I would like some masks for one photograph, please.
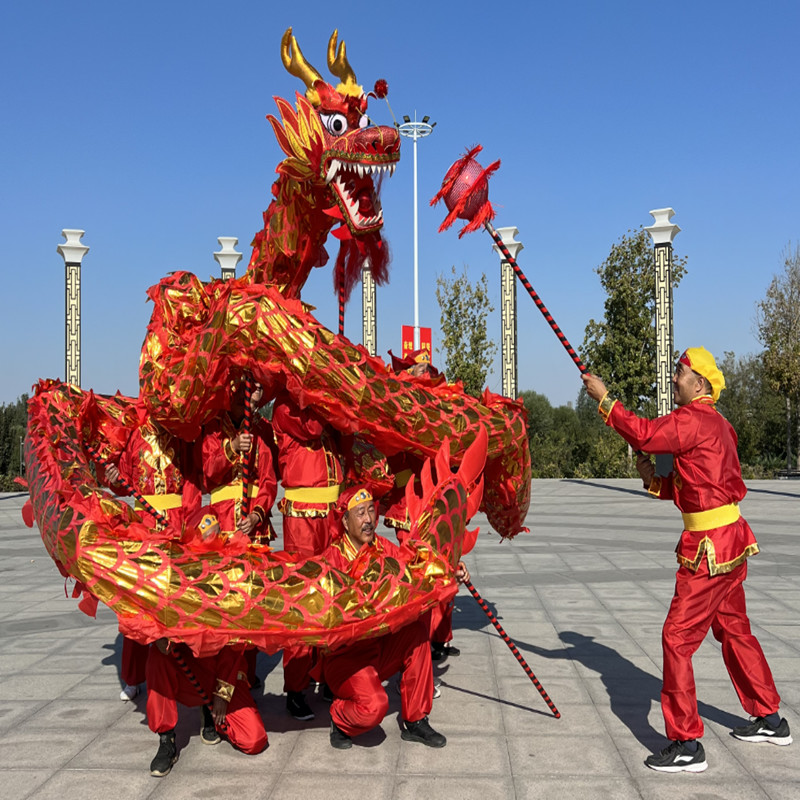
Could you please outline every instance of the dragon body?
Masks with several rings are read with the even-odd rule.
[[[279,165],[263,227],[256,235],[247,272],[239,279],[204,283],[189,272],[173,273],[147,292],[154,306],[139,361],[140,399],[102,397],[59,382],[41,381],[29,403],[29,425],[25,444],[32,513],[47,548],[65,576],[75,577],[87,597],[110,605],[119,617],[121,631],[145,643],[161,636],[188,643],[199,655],[216,651],[228,641],[249,641],[266,651],[297,640],[332,648],[365,637],[386,633],[454,594],[454,565],[475,539],[465,524],[481,503],[492,525],[504,538],[521,531],[530,500],[530,466],[523,405],[488,392],[479,401],[442,378],[413,378],[392,373],[380,358],[322,327],[299,297],[311,269],[326,264],[325,242],[331,232],[341,243],[334,271],[336,289],[347,295],[367,262],[378,283],[386,281],[389,254],[381,235],[383,221],[378,189],[400,158],[396,128],[370,125],[366,95],[357,83],[342,43],[333,35],[328,48],[328,68],[341,81],[334,87],[304,60],[290,29],[282,38],[283,65],[306,83],[295,105],[276,98],[280,118],[268,117],[286,157]],[[88,451],[109,459],[119,452],[119,434],[144,410],[167,430],[191,442],[200,434],[201,427],[228,407],[230,381],[248,372],[269,391],[285,387],[301,407],[311,407],[343,435],[377,455],[361,462],[364,471],[355,478],[371,478],[364,463],[407,450],[436,464],[423,470],[419,496],[410,483],[406,495],[414,523],[407,547],[408,561],[375,563],[355,582],[318,558],[299,560],[258,545],[209,551],[169,527],[157,533],[146,528],[136,512],[96,483]]]

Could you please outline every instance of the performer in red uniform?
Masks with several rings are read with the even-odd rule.
[[[286,551],[305,557],[319,554],[330,544],[334,530],[331,512],[338,498],[343,475],[336,432],[329,427],[310,409],[302,409],[285,390],[275,397],[272,419],[278,450],[279,470],[285,494],[277,506],[283,515],[283,544]],[[305,700],[304,692],[309,683],[314,660],[314,649],[304,645],[296,645],[283,649],[284,689],[287,693],[287,710],[295,719],[312,720],[314,715]]]
[[[331,708],[331,745],[338,750],[352,747],[351,738],[372,729],[382,721],[388,710],[388,698],[381,682],[402,670],[400,686],[403,726],[401,737],[405,740],[419,742],[432,747],[444,747],[446,738],[434,730],[428,721],[433,699],[433,678],[429,639],[429,626],[426,615],[395,632],[361,642],[324,656],[322,664],[323,678],[335,696]],[[321,556],[330,564],[356,578],[377,558],[390,557],[404,563],[410,555],[386,539],[375,534],[377,515],[372,495],[364,486],[346,490],[341,499],[343,532]]]
[[[175,727],[177,723],[177,702],[187,706],[201,706],[203,713],[201,736],[202,744],[215,745],[221,741],[218,731],[224,732],[233,746],[248,754],[257,754],[268,746],[267,733],[249,690],[245,672],[246,668],[242,650],[235,646],[224,647],[215,657],[195,658],[186,645],[169,643],[166,639],[160,639],[151,647],[147,665],[147,715],[149,728],[160,736],[159,748],[150,768],[152,776],[163,777],[169,773],[178,756],[175,740]],[[212,708],[205,707],[200,693],[170,653],[172,649],[177,650],[208,698],[212,698]]]
[[[245,382],[241,381],[232,386],[231,410],[222,414],[204,427],[202,441],[202,466],[205,488],[210,493],[211,509],[219,520],[222,536],[231,540],[243,536],[256,544],[265,544],[276,537],[269,517],[278,492],[272,453],[274,438],[271,424],[256,412],[265,397],[261,383],[255,383],[250,399],[253,412],[249,433],[241,429],[245,414]],[[245,655],[248,668],[248,679],[253,689],[261,685],[256,672],[257,649],[248,648]],[[243,513],[243,471],[248,464],[252,481],[248,487],[248,501],[247,514]]]
[[[384,525],[395,529],[398,540],[402,543],[406,532],[410,530],[411,522],[405,501],[405,487],[414,476],[418,478],[425,460],[412,453],[400,452],[387,458],[389,466],[395,476],[394,486],[381,502],[384,512]],[[452,618],[454,601],[450,600],[435,608],[431,614],[431,646],[433,662],[460,655],[460,649],[451,644],[452,638]],[[426,349],[420,349],[410,353],[404,358],[399,358],[389,351],[395,373],[405,372],[416,378],[427,379],[437,379],[441,373],[432,365],[430,351]]]
[[[239,382],[234,391],[230,413],[224,413],[204,427],[202,442],[202,466],[205,488],[210,493],[211,505],[220,522],[222,534],[233,537],[238,530],[255,543],[265,543],[275,537],[270,520],[270,513],[277,494],[277,482],[272,457],[271,443],[274,439],[271,424],[258,414],[254,412],[249,433],[242,431],[244,415],[244,384]],[[248,515],[242,513],[243,486],[242,479],[245,462],[249,462],[253,482],[248,487]],[[255,383],[251,398],[251,406],[255,411],[261,404],[264,394],[261,384]]]
[[[100,477],[118,494],[125,494],[119,483],[121,478],[138,490],[155,509],[165,515],[170,526],[180,528],[187,516],[200,507],[202,498],[195,472],[192,455],[194,447],[170,435],[157,421],[143,415],[142,422],[132,431],[116,463],[109,464],[105,469],[105,475]],[[130,700],[137,695],[139,685],[145,681],[145,670],[149,647],[123,636],[121,675],[124,685],[119,698],[124,701]],[[134,506],[146,526],[158,530],[165,526],[137,501]]]
[[[649,492],[663,499],[671,499],[682,513],[684,528],[676,551],[679,565],[674,596],[663,629],[663,673],[662,706],[668,738],[674,741],[660,753],[648,757],[645,765],[659,771],[704,771],[707,766],[703,747],[698,741],[704,730],[698,711],[691,659],[710,628],[722,647],[723,658],[743,708],[756,720],[733,731],[734,736],[745,741],[791,744],[788,722],[778,715],[780,699],[761,647],[752,633],[746,611],[743,583],[747,572],[746,558],[759,552],[755,537],[737,506],[746,494],[737,453],[737,437],[731,425],[713,407],[726,383],[711,354],[703,348],[690,348],[680,357],[673,379],[675,411],[654,421],[639,418],[609,396],[600,378],[584,373],[583,380],[588,394],[597,401],[603,419],[639,452],[674,455],[674,470],[666,477],[657,477],[648,455],[639,457],[636,465]]]

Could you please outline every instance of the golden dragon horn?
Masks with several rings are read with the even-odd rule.
[[[348,94],[356,92],[352,91],[358,89],[358,95],[362,92],[361,87],[357,87],[357,80],[354,71],[347,60],[346,51],[346,47],[344,41],[338,44],[337,50],[338,29],[335,29],[329,40],[327,60],[330,72],[341,81],[343,86],[351,90]]]
[[[323,80],[318,71],[306,61],[298,44],[290,26],[283,35],[281,45],[281,55],[284,66],[290,74],[302,80],[309,91],[313,91],[314,83],[318,80]]]

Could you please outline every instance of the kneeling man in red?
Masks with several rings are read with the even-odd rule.
[[[321,666],[324,680],[334,695],[331,711],[330,744],[337,749],[352,748],[352,738],[368,731],[380,724],[388,711],[389,701],[382,682],[402,671],[400,687],[403,728],[401,736],[404,740],[422,743],[431,747],[444,747],[447,739],[431,727],[428,718],[432,705],[434,688],[430,644],[430,622],[427,614],[398,630],[380,637],[362,641],[324,656]],[[339,499],[338,509],[342,515],[342,533],[321,556],[329,564],[354,577],[361,575],[375,558],[395,558],[401,563],[409,559],[403,549],[375,533],[377,514],[373,497],[366,487],[355,487],[344,492]]]
[[[268,740],[264,725],[249,689],[243,647],[227,646],[214,656],[199,658],[193,656],[187,646],[160,639],[150,649],[147,665],[147,716],[149,728],[160,736],[159,749],[151,764],[151,776],[162,777],[169,773],[178,756],[175,740],[175,728],[178,717],[177,702],[189,707],[202,706],[201,739],[204,745],[217,745],[221,740],[220,733],[224,733],[233,746],[248,754],[256,754],[267,748]],[[185,663],[197,686],[181,666],[176,655]],[[211,697],[210,709],[203,701]]]

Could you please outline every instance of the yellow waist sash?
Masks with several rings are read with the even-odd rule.
[[[333,503],[337,501],[340,493],[340,485],[325,487],[309,487],[287,488],[284,494],[286,499],[293,502],[316,503]]]
[[[234,500],[241,499],[243,494],[243,486],[241,481],[234,481],[233,483],[218,487],[212,490],[210,494],[210,502],[213,504],[226,500]],[[248,488],[248,497],[252,499],[257,495],[259,488],[257,484],[251,484]]]
[[[737,502],[705,511],[689,513],[682,513],[684,529],[690,531],[703,531],[721,527],[736,522],[741,516]]]
[[[170,494],[150,495],[143,495],[143,498],[156,510],[162,512],[182,506],[182,495],[175,493]],[[136,500],[134,507],[138,512],[145,508],[140,501]]]

